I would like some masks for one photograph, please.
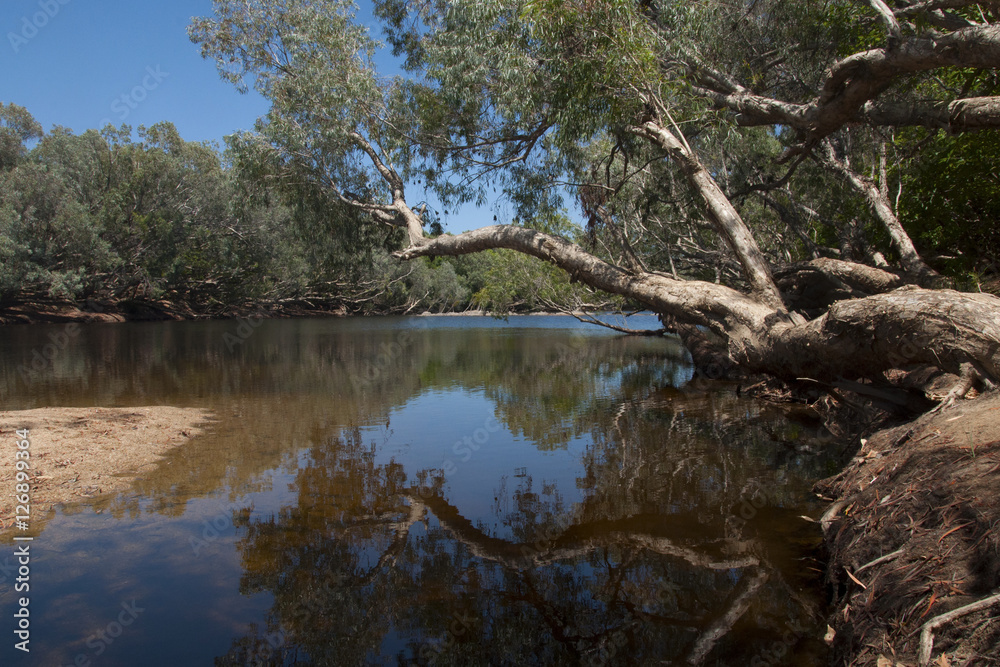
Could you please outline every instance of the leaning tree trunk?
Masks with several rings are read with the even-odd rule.
[[[630,129],[634,134],[644,137],[665,151],[680,168],[693,189],[702,201],[705,212],[712,225],[733,251],[742,266],[744,274],[754,293],[761,301],[780,311],[785,311],[785,306],[781,294],[774,281],[769,264],[742,218],[706,168],[697,158],[679,133],[672,131],[656,121],[650,121]]]
[[[709,330],[723,342],[729,358],[749,371],[766,373],[786,379],[808,378],[819,381],[862,378],[879,379],[884,371],[918,365],[933,366],[957,375],[970,363],[985,380],[1000,384],[1000,299],[989,295],[905,287],[886,293],[837,301],[824,314],[807,321],[792,322],[784,310],[722,285],[692,280],[681,280],[654,273],[635,274],[605,262],[564,239],[517,226],[501,225],[481,228],[455,236],[443,236],[395,253],[404,260],[424,256],[461,255],[492,249],[512,249],[553,263],[588,286],[638,301],[671,322],[683,336],[702,336]],[[830,268],[847,277],[867,279],[867,283],[889,287],[892,281],[878,282],[870,269],[850,272],[843,261]]]

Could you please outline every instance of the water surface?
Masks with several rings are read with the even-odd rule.
[[[694,379],[686,352],[673,339],[627,338],[559,316],[498,319],[460,317],[201,322],[79,326],[0,328],[0,393],[5,410],[52,406],[194,406],[212,409],[217,417],[207,432],[175,451],[128,493],[56,511],[32,545],[32,654],[24,657],[7,639],[0,648],[3,665],[92,665],[617,664],[823,664],[824,654],[817,528],[798,517],[819,512],[808,491],[814,479],[834,472],[837,462],[819,425],[739,397],[734,387]],[[15,596],[10,578],[0,583],[0,605],[10,637]],[[33,373],[30,362],[44,346],[51,360]]]

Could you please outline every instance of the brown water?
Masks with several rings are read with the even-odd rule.
[[[171,405],[209,407],[219,418],[209,432],[175,451],[128,495],[59,510],[32,545],[32,654],[13,650],[14,591],[8,569],[14,547],[0,545],[0,665],[138,665],[585,664],[819,665],[824,662],[818,529],[798,516],[820,511],[809,492],[812,481],[835,471],[838,462],[819,426],[738,397],[733,386],[693,380],[685,351],[673,340],[619,337],[563,317],[513,317],[508,321],[462,317],[266,321],[241,327],[239,322],[91,325],[68,331],[65,326],[0,328],[0,392],[2,407]],[[31,370],[35,350],[52,358]]]

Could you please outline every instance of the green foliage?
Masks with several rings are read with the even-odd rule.
[[[1000,191],[1000,135],[993,132],[970,133],[956,136],[922,131],[904,133],[899,142],[903,149],[920,146],[919,158],[906,161],[899,168],[902,187],[899,209],[909,224],[908,229],[924,253],[943,256],[939,264],[955,277],[964,278],[989,271],[1000,272]]]
[[[29,152],[23,143],[13,154],[16,164],[0,173],[0,299],[35,298],[39,296],[180,301],[208,314],[260,302],[342,305],[357,312],[437,312],[467,309],[484,283],[475,261],[435,259],[401,263],[390,255],[402,242],[399,230],[367,224],[364,213],[344,203],[310,181],[295,181],[272,146],[255,135],[232,136],[225,157],[208,145],[184,141],[169,122],[138,129],[135,141],[130,127],[112,128],[75,135],[61,127],[37,137],[26,113],[16,116],[37,143]],[[552,219],[541,224],[554,233],[571,232],[567,219]]]
[[[40,125],[25,108],[15,104],[6,104],[0,101],[0,171],[11,169],[19,163],[26,155],[28,142],[41,137],[43,131]]]
[[[474,275],[475,282],[481,285],[471,299],[477,308],[499,314],[537,310],[550,309],[552,303],[570,302],[569,295],[570,287],[567,275],[553,266],[531,257],[511,251],[501,250],[493,250],[482,253],[477,259],[477,269]]]
[[[552,266],[506,252],[401,264],[391,257],[408,239],[399,226],[407,188],[429,188],[448,206],[500,199],[515,222],[567,237],[599,257],[634,271],[650,270],[741,285],[741,268],[711,226],[678,161],[671,161],[642,132],[651,120],[679,133],[739,209],[762,251],[776,264],[825,254],[864,261],[879,251],[894,259],[864,197],[809,160],[778,161],[803,138],[786,126],[747,128],[718,107],[720,90],[752,92],[790,103],[810,103],[838,58],[886,45],[886,32],[873,6],[855,2],[794,3],[783,0],[670,2],[623,0],[374,0],[389,46],[404,60],[408,76],[386,79],[373,64],[380,45],[348,0],[214,0],[214,17],[194,19],[189,36],[239,90],[257,89],[272,105],[253,131],[229,137],[226,152],[183,140],[169,123],[138,129],[110,127],[76,136],[58,128],[46,135],[25,109],[0,104],[0,290],[75,295],[108,293],[127,298],[180,298],[210,308],[255,300],[339,302],[356,311],[405,312],[483,307],[497,311],[580,304],[593,298]],[[899,217],[925,253],[944,255],[953,276],[997,270],[995,134],[955,137],[912,131],[880,134],[869,128],[851,126],[828,136],[840,156],[856,172],[894,194]],[[1000,86],[996,70],[957,68],[906,77],[881,93],[886,102],[995,95]],[[564,217],[573,198],[584,216],[585,234]],[[927,29],[918,17],[903,24],[904,37]],[[425,231],[434,231],[433,213],[425,215]]]
[[[217,152],[204,145],[182,141],[172,124],[164,123],[138,130],[139,141],[132,141],[129,127],[75,135],[59,127],[43,137],[16,167],[0,174],[0,251],[3,261],[0,277],[0,293],[6,299],[42,294],[75,298],[95,296],[147,300],[166,296],[209,308],[261,294],[267,281],[267,266],[275,239],[265,237],[266,227],[248,225],[261,219],[236,217],[230,210],[233,186]]]

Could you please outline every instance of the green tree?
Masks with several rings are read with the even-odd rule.
[[[42,127],[25,108],[15,104],[6,104],[0,101],[0,170],[7,170],[12,168],[24,159],[28,151],[27,143],[41,137],[43,133]]]

